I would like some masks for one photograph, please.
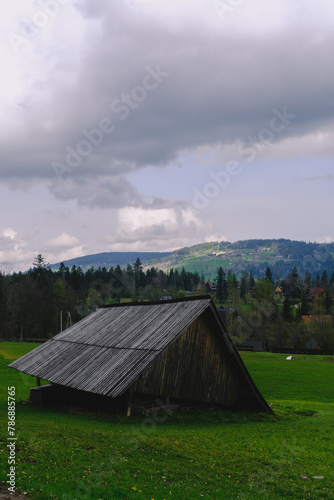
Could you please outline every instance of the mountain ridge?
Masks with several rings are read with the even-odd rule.
[[[81,267],[84,271],[94,266],[94,269],[106,267],[109,268],[117,265],[124,266],[131,264],[138,258],[145,263],[158,258],[162,258],[168,256],[171,252],[100,252],[102,253],[90,254],[70,259],[50,265],[51,269],[58,269],[61,263],[68,267],[73,267],[71,266]]]
[[[269,266],[273,274],[283,277],[291,271],[295,265],[300,275],[308,271],[312,275],[321,274],[325,268],[329,276],[334,272],[334,243],[316,243],[280,238],[282,239],[262,239],[240,240],[233,243],[225,241],[201,243],[169,252],[105,252],[83,256],[63,261],[64,265],[68,267],[76,266],[86,270],[92,267],[96,269],[105,267],[109,268],[118,265],[125,267],[134,263],[136,259],[140,259],[144,268],[154,267],[167,271],[172,268],[177,269],[184,267],[186,271],[197,272],[206,279],[215,279],[218,266],[230,270],[239,275],[252,270],[255,277],[262,275]],[[51,265],[51,269],[57,269],[61,263]]]

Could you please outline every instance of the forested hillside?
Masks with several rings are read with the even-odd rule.
[[[252,270],[254,277],[262,276],[268,266],[274,275],[283,278],[295,266],[299,273],[304,274],[307,270],[313,278],[325,268],[331,275],[334,271],[334,244],[307,243],[300,241],[293,241],[284,239],[272,240],[263,240],[255,239],[239,241],[234,243],[226,242],[211,242],[183,248],[173,252],[155,265],[162,269],[167,269],[171,267],[179,269],[183,267],[187,270],[204,275],[206,279],[212,279],[216,273],[217,267],[221,266],[232,271],[238,275]]]
[[[141,261],[144,269],[154,266],[159,269],[167,271],[173,268],[180,270],[184,267],[187,271],[203,275],[205,279],[213,279],[219,266],[231,270],[239,276],[243,273],[252,270],[254,277],[262,276],[268,266],[274,275],[283,278],[295,266],[299,273],[304,274],[307,270],[313,278],[325,269],[331,275],[334,271],[334,244],[307,243],[302,241],[293,241],[285,239],[271,239],[265,240],[256,239],[239,241],[234,243],[226,242],[216,242],[204,243],[179,249],[172,252],[161,253],[157,252],[107,252],[75,258],[63,263],[70,268],[74,265],[85,271],[92,267],[96,269],[105,267],[109,268],[118,264],[123,267],[134,262],[138,256]],[[60,263],[52,265],[52,269],[58,269]]]

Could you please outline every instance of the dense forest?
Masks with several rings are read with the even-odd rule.
[[[117,265],[108,269],[104,267],[96,269],[90,268],[85,272],[79,267],[74,266],[70,269],[62,263],[57,271],[53,271],[40,254],[33,263],[33,267],[26,273],[5,274],[0,272],[0,338],[43,338],[52,336],[70,324],[77,321],[91,312],[101,305],[110,304],[124,300],[159,300],[160,296],[167,294],[176,297],[186,296],[186,291],[195,290],[200,280],[200,276],[189,272],[173,270],[166,274],[152,267],[145,272],[138,257],[133,265],[129,264],[124,269]]]
[[[295,266],[282,280],[267,267],[263,275],[255,278],[252,271],[237,275],[231,270],[225,270],[221,267],[217,268],[214,282],[205,281],[205,277],[195,272],[173,269],[165,272],[154,267],[144,269],[139,258],[125,267],[118,265],[114,267],[83,270],[75,265],[70,268],[61,263],[57,270],[52,270],[43,257],[38,255],[27,273],[0,273],[0,339],[48,339],[101,306],[126,301],[158,300],[162,297],[180,298],[191,294],[196,295],[210,294],[219,308],[223,306],[229,331],[237,344],[250,339],[261,340],[267,349],[282,347],[299,347],[306,342],[318,342],[325,350],[334,350],[333,308],[334,286],[334,272],[330,277],[325,269],[314,277],[307,271],[301,276]]]

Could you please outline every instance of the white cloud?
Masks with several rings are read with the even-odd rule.
[[[75,236],[71,236],[66,233],[63,233],[45,243],[45,248],[56,249],[67,249],[78,246],[80,242],[79,241]]]
[[[37,253],[36,253],[30,249],[27,249],[27,241],[12,228],[5,228],[0,235],[0,263],[10,263],[14,270],[21,269],[27,269]]]
[[[182,226],[183,225],[187,227],[199,226],[201,225],[201,221],[200,220],[194,213],[191,208],[181,209]]]
[[[202,222],[189,207],[183,208],[179,207],[158,209],[145,209],[139,208],[127,207],[119,210],[117,229],[115,233],[107,237],[106,241],[109,250],[115,251],[134,250],[139,249],[156,251],[161,250],[171,250],[203,241],[212,230],[212,224]]]
[[[334,243],[334,236],[322,236],[319,240],[320,243]]]
[[[15,230],[11,228],[6,228],[3,232],[3,236],[12,240],[17,236],[17,234]]]
[[[155,210],[127,207],[120,210],[118,216],[118,226],[125,233],[130,233],[153,226],[162,226],[166,228],[172,224],[176,224],[177,220],[176,214],[173,209],[165,209]]]
[[[217,242],[228,241],[228,238],[224,235],[219,234],[221,233],[214,233],[205,237],[204,241],[207,242]]]
[[[25,237],[19,234],[13,228],[6,228],[0,235],[0,270],[4,263],[10,263],[13,271],[22,270],[26,270],[30,268],[35,257],[40,253],[44,256],[47,262],[52,263],[57,262],[84,255],[84,245],[82,245],[77,237],[71,236],[64,232],[42,244],[40,244],[38,250],[33,248],[27,249],[28,243]],[[30,236],[37,236],[34,234],[30,234]]]
[[[85,254],[84,249],[84,245],[80,243],[79,239],[64,232],[53,238],[47,241],[43,246],[43,253],[46,255],[48,262],[52,263],[61,262],[73,258],[79,257]]]
[[[48,262],[52,264],[54,263],[61,262],[74,258],[76,258],[85,255],[86,253],[84,250],[83,244],[63,251],[47,252],[45,254]]]

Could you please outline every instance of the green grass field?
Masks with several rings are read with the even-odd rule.
[[[334,498],[334,469],[333,446],[334,420],[334,365],[332,357],[320,357],[297,356],[288,362],[283,354],[257,353],[241,353],[245,363],[259,388],[274,410],[274,415],[222,412],[211,410],[169,414],[163,413],[155,418],[148,416],[134,416],[129,418],[98,413],[83,413],[69,409],[61,411],[34,407],[26,403],[30,386],[35,385],[35,380],[7,367],[8,362],[35,347],[31,344],[0,343],[0,371],[1,397],[0,401],[1,475],[0,480],[4,485],[9,471],[7,441],[7,386],[16,386],[16,412],[17,430],[16,459],[16,487],[36,499],[80,500],[85,499],[136,499],[149,500],[206,498],[211,499],[317,499]]]

